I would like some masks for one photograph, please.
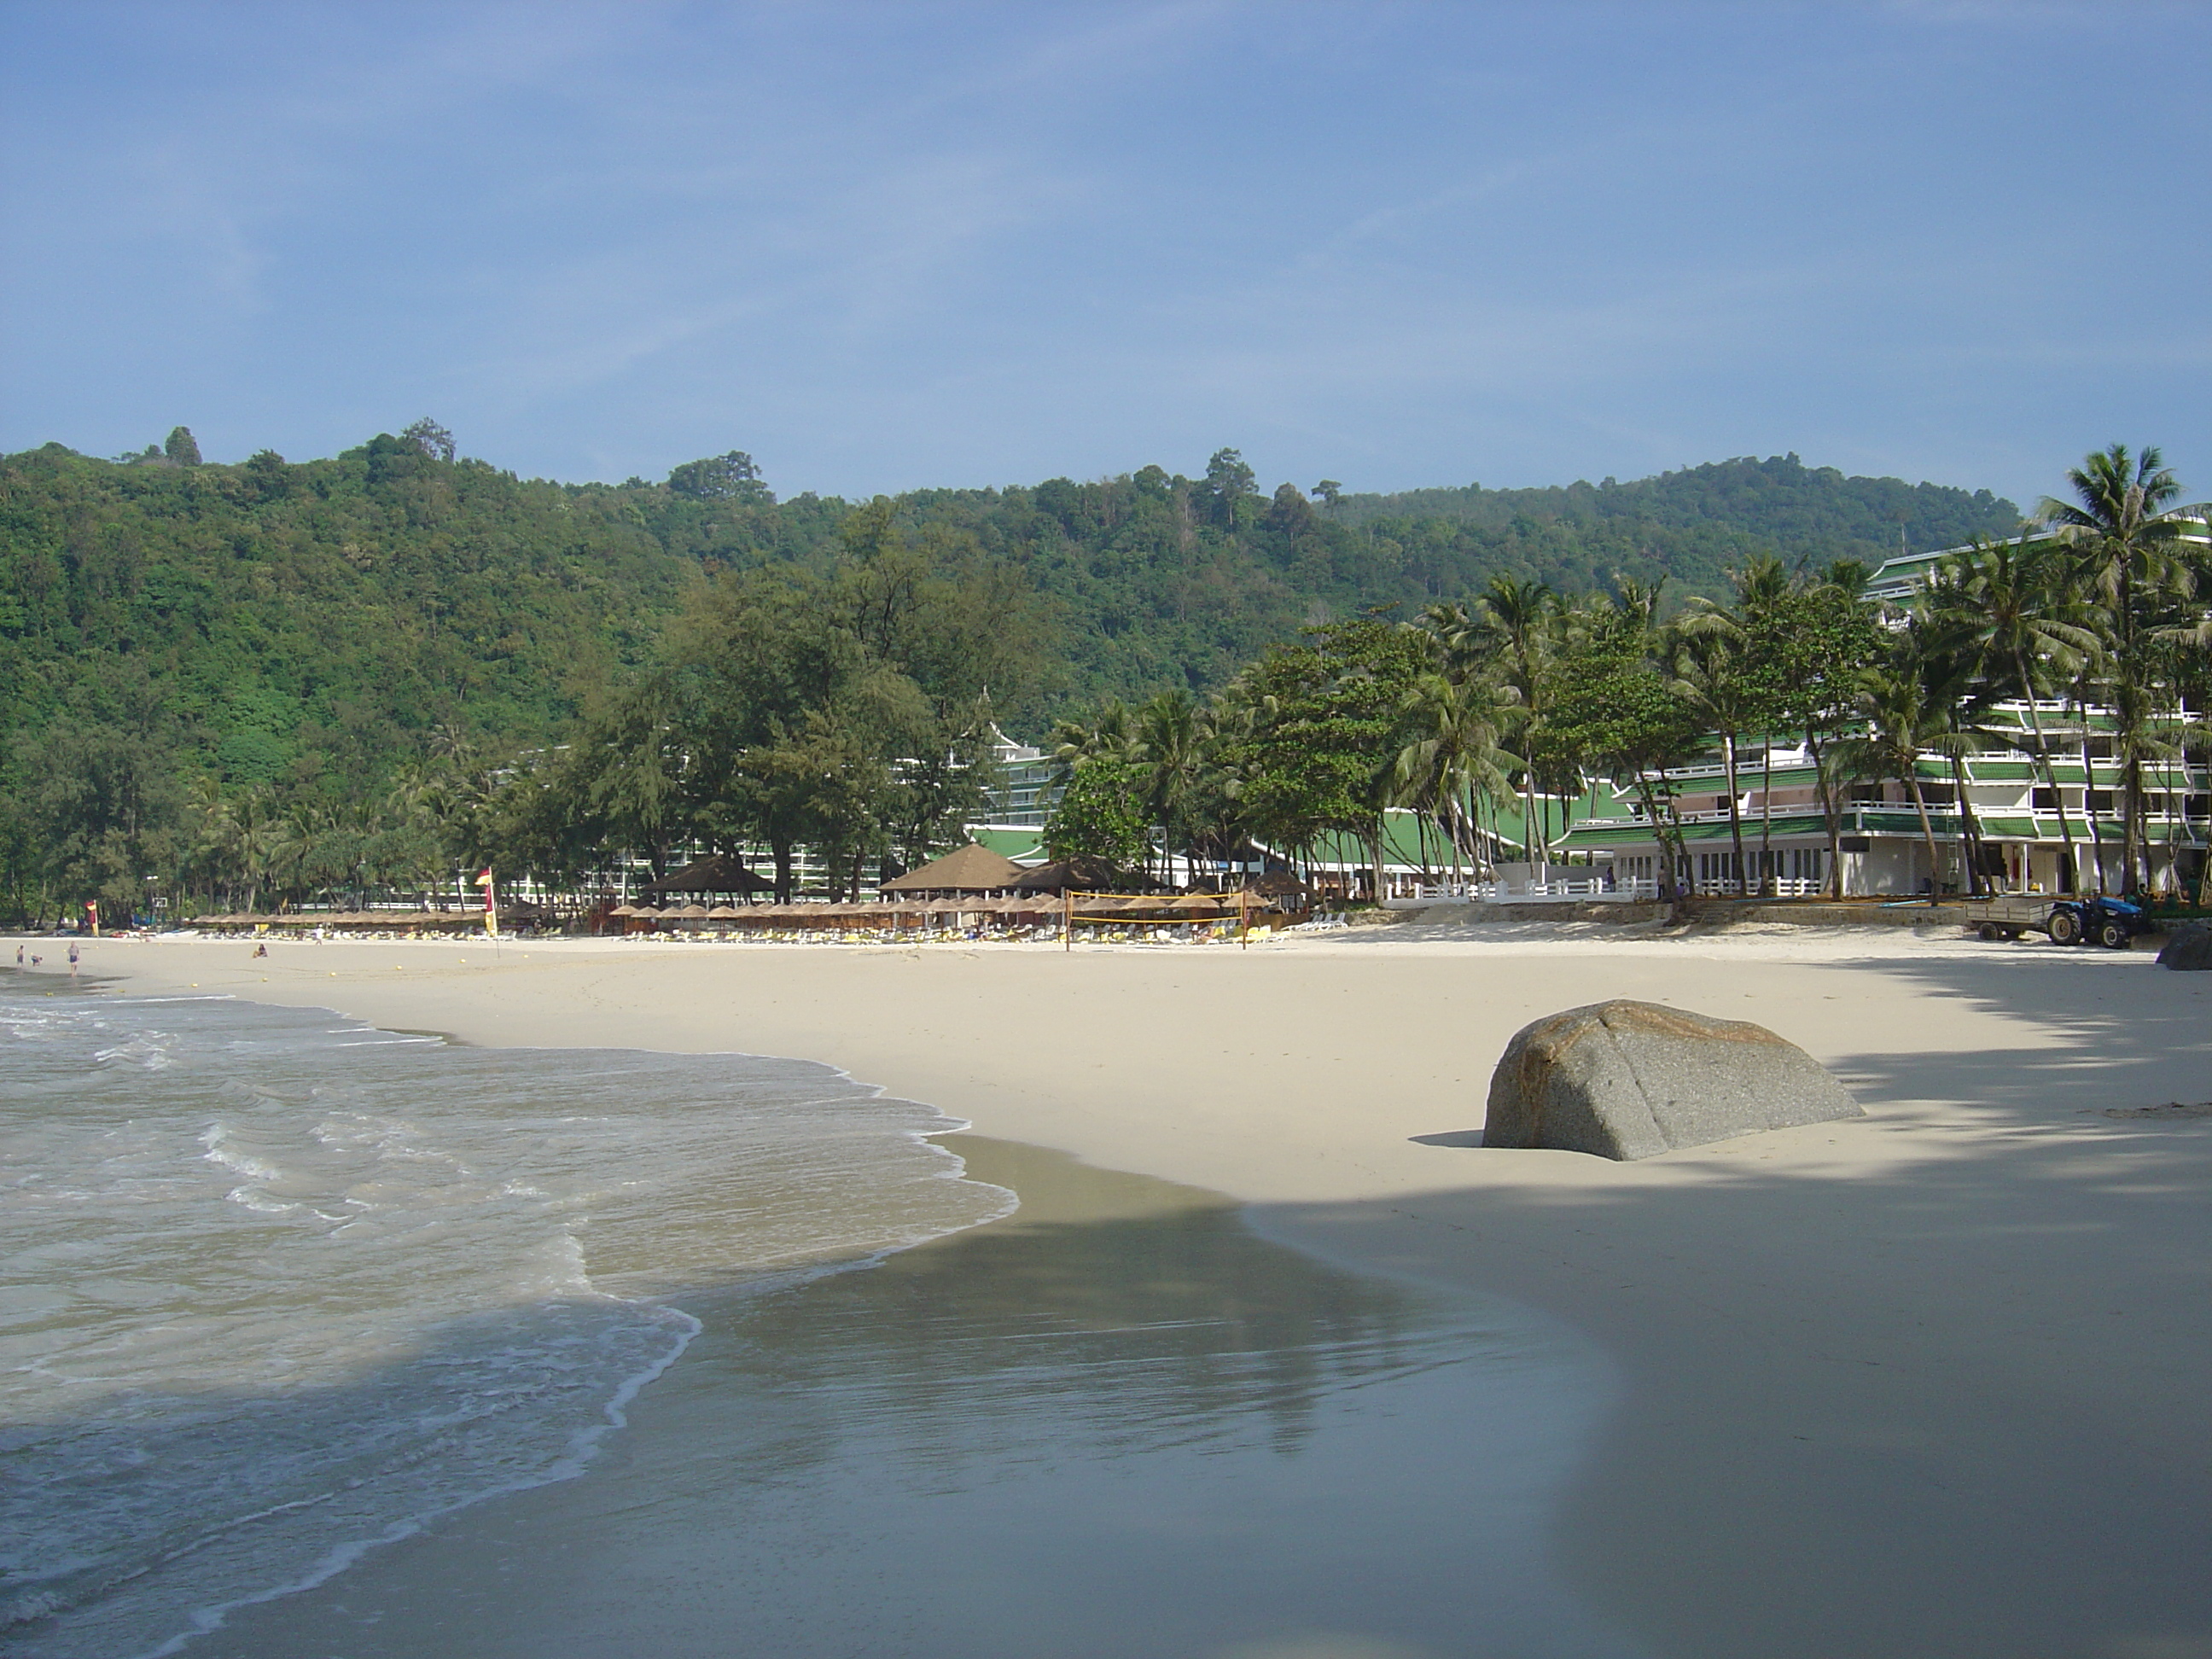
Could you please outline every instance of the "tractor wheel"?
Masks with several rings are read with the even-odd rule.
[[[2061,911],[2051,916],[2049,922],[2050,937],[2058,945],[2069,945],[2081,942],[2082,932],[2080,919],[2071,912]]]
[[[1984,922],[1978,927],[1978,937],[1984,942],[1996,942],[2003,937],[2003,930],[1993,922]]]
[[[2099,932],[2099,941],[2106,949],[2124,950],[2129,947],[2130,936],[2126,928],[2118,922],[2108,921],[2102,925]]]

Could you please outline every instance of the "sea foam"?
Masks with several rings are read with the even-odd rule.
[[[685,1293],[777,1282],[870,1258],[1006,1212],[1011,1194],[960,1178],[960,1162],[924,1138],[959,1126],[932,1109],[885,1098],[826,1066],[750,1056],[473,1049],[226,999],[131,999],[26,983],[0,992],[0,1058],[11,1085],[1,1109],[10,1201],[0,1212],[0,1443],[17,1475],[0,1498],[0,1623],[11,1651],[53,1658],[175,1652],[236,1607],[313,1585],[454,1508],[580,1473],[641,1389],[673,1363],[699,1329]]]

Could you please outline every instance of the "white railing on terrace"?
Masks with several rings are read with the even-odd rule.
[[[1449,883],[1418,885],[1410,898],[1393,903],[1428,902],[1520,903],[1523,902],[1653,900],[1660,896],[1656,879],[1612,878],[1602,876],[1564,878],[1547,881]],[[1825,896],[1827,883],[1822,878],[1773,878],[1765,884],[1749,883],[1750,897],[1815,898]],[[1745,883],[1707,880],[1696,884],[1693,896],[1747,896]],[[1686,881],[1681,885],[1686,892],[1692,884]]]
[[[1585,878],[1559,878],[1549,881],[1449,883],[1418,886],[1414,896],[1423,902],[1514,902],[1561,900],[1626,900],[1656,896],[1656,885],[1653,881],[1610,880],[1602,876]]]

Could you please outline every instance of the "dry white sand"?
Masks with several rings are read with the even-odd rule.
[[[2212,977],[2158,970],[2147,957],[1866,931],[1772,930],[1683,939],[1612,927],[1369,929],[1253,948],[823,947],[595,942],[274,943],[262,962],[240,941],[98,942],[84,968],[141,992],[191,988],[343,1012],[482,1043],[749,1051],[819,1059],[973,1121],[981,1132],[1235,1195],[1264,1231],[1346,1263],[1508,1296],[1575,1324],[1615,1358],[1625,1402],[1559,1519],[1558,1547],[1581,1591],[1656,1652],[1686,1656],[1957,1655],[2212,1656]],[[1763,1023],[1832,1066],[1869,1109],[1865,1121],[1770,1133],[1636,1164],[1471,1146],[1492,1065],[1513,1030],[1535,1016],[1617,995]]]

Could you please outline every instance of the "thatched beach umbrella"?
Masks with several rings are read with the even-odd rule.
[[[1163,908],[1188,915],[1195,918],[1218,918],[1226,912],[1233,914],[1233,906],[1225,906],[1219,896],[1193,894],[1168,902]]]

